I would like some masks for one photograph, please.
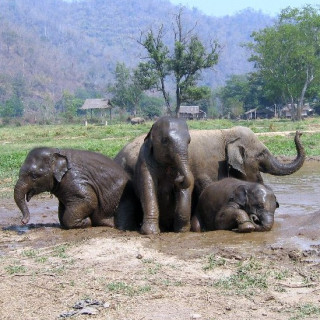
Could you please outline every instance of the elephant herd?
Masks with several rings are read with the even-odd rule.
[[[59,201],[58,214],[61,227],[68,229],[92,226],[107,226],[125,230],[138,230],[143,234],[154,234],[171,231],[178,232],[214,230],[222,229],[229,230],[236,229],[240,232],[267,231],[273,227],[275,209],[279,206],[272,189],[263,183],[261,172],[276,175],[289,175],[300,169],[305,159],[305,152],[300,140],[301,133],[297,132],[294,139],[297,152],[295,159],[288,163],[279,162],[249,128],[237,126],[230,129],[214,130],[189,130],[185,120],[166,116],[160,118],[155,122],[147,135],[138,137],[128,144],[112,159],[91,151],[40,147],[30,151],[21,167],[14,191],[14,199],[22,214],[22,224],[28,224],[30,217],[27,203],[34,195],[47,191],[56,196]]]

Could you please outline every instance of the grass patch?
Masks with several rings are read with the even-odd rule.
[[[98,126],[90,125],[86,127],[82,125],[30,125],[18,127],[0,127],[0,198],[8,198],[13,196],[13,188],[18,177],[19,170],[26,156],[31,149],[35,147],[44,146],[62,148],[73,148],[99,152],[112,158],[118,153],[121,148],[136,137],[142,134],[146,134],[152,126],[152,122],[146,122],[145,124],[133,126],[130,124],[124,123],[105,126]],[[256,133],[273,131],[274,132],[284,131],[309,130],[320,129],[320,117],[297,122],[293,122],[290,120],[273,120],[233,121],[225,119],[193,121],[188,121],[188,125],[190,129],[224,129],[239,125],[248,127]],[[286,136],[259,136],[259,138],[269,149],[275,155],[295,156],[296,152],[293,141],[294,133],[290,137]],[[301,138],[306,150],[307,155],[312,156],[320,155],[320,133],[304,133]]]
[[[294,320],[305,319],[311,317],[313,317],[319,315],[320,317],[320,307],[313,304],[304,304],[306,305],[302,305],[297,308],[296,315],[290,318],[289,320]]]
[[[127,295],[129,296],[133,296],[142,294],[151,291],[151,285],[137,286],[128,285],[127,283],[118,281],[114,281],[116,282],[112,282],[107,285],[107,290],[114,293]]]
[[[250,260],[243,262],[239,263],[236,271],[233,275],[218,280],[214,282],[214,286],[215,286],[228,291],[234,291],[238,294],[244,295],[253,294],[257,290],[266,289],[268,288],[267,281],[268,276],[268,272],[264,270],[262,265],[255,259],[251,258]]]
[[[203,268],[204,272],[205,271],[213,270],[214,268],[226,265],[226,261],[225,259],[218,257],[213,256],[215,255],[209,255],[207,259],[207,263]]]

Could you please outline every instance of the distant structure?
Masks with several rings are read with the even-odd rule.
[[[301,117],[304,118],[309,117],[307,116],[313,115],[314,109],[310,107],[309,103],[305,103],[301,110]],[[291,104],[287,104],[281,111],[283,116],[286,118],[291,119],[292,115],[292,113],[291,115],[292,109]],[[295,111],[297,108],[297,104],[295,104],[294,106]]]
[[[198,106],[180,106],[179,115],[179,117],[188,119],[189,120],[200,119],[204,119],[206,118],[206,114],[204,111],[200,110],[200,107]]]
[[[90,110],[91,114],[91,119],[92,117],[92,110],[96,109],[100,109],[101,111],[101,117],[105,117],[106,119],[106,110],[109,110],[109,118],[111,122],[112,116],[112,109],[113,105],[111,103],[110,99],[86,99],[83,105],[78,109],[83,110],[85,110],[87,115],[87,110]],[[105,112],[103,113],[102,111],[104,110]]]

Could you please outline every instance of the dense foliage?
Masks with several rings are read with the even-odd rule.
[[[306,6],[301,9],[288,7],[282,11],[276,24],[254,33],[252,35],[254,42],[249,46],[253,51],[251,58],[255,63],[259,76],[263,79],[265,88],[268,95],[275,103],[286,103],[291,105],[291,112],[294,119],[301,119],[301,110],[303,106],[306,95],[310,95],[315,88],[319,86],[320,76],[320,10],[310,6]]]
[[[141,46],[136,41],[140,33],[163,23],[165,27],[170,28],[171,19],[178,9],[167,0],[111,0],[107,1],[95,0],[86,0],[69,3],[61,0],[0,0],[0,107],[17,115],[21,113],[19,105],[13,112],[9,107],[18,90],[24,98],[20,100],[25,117],[31,121],[42,119],[44,114],[53,117],[56,112],[60,112],[60,107],[55,108],[57,101],[59,106],[64,92],[68,92],[77,97],[86,97],[105,96],[107,84],[112,83],[117,63],[124,63],[130,68],[135,68],[144,56]],[[259,30],[272,22],[271,17],[247,9],[236,15],[221,18],[209,17],[197,10],[185,9],[184,24],[188,29],[197,23],[197,33],[204,44],[210,39],[216,39],[223,47],[216,70],[203,73],[202,84],[211,88],[223,84],[226,78],[233,73],[241,74],[250,71],[252,64],[247,61],[248,53],[239,45],[249,40],[253,30]],[[166,37],[166,46],[171,44]],[[5,108],[8,100],[8,108]]]

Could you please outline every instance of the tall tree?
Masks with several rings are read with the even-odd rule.
[[[293,8],[288,7],[281,12],[277,22],[274,26],[268,27],[258,32],[254,32],[252,35],[254,43],[247,45],[254,51],[250,59],[255,62],[255,66],[263,79],[270,97],[276,100],[281,97],[284,102],[291,104],[293,120],[300,120],[305,97],[308,89],[315,80],[319,81],[320,73],[320,19],[319,10],[315,9],[310,6],[306,6],[301,9]]]
[[[131,70],[123,63],[118,62],[114,73],[115,77],[115,83],[109,86],[107,90],[113,94],[112,103],[118,106],[122,110],[126,110],[132,112],[135,116],[137,109],[138,105],[142,95],[142,90],[139,83],[136,78],[134,73],[131,73]]]
[[[211,41],[210,48],[206,48],[200,40],[198,35],[194,33],[194,28],[185,31],[183,25],[183,9],[181,8],[175,16],[173,24],[173,37],[174,43],[172,53],[164,41],[164,30],[163,25],[156,31],[151,29],[145,34],[141,34],[140,39],[137,41],[147,50],[147,61],[139,64],[137,72],[137,77],[145,90],[154,88],[161,91],[167,107],[167,113],[172,113],[170,95],[170,78],[172,75],[174,79],[176,103],[175,113],[178,117],[181,104],[189,99],[189,94],[195,94],[197,81],[199,80],[201,71],[208,68],[212,68],[218,61],[218,52],[220,47],[216,41]],[[201,89],[198,93],[199,96],[202,92],[206,94],[205,90]]]

